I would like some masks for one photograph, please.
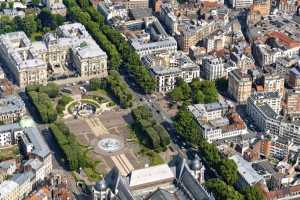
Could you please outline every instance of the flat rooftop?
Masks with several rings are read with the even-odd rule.
[[[159,165],[151,167],[135,170],[132,171],[129,175],[129,186],[132,187],[138,187],[146,185],[150,185],[162,182],[170,181],[170,182],[174,180],[175,176],[171,170],[171,168],[166,164],[161,164],[163,165]]]
[[[236,164],[238,168],[238,173],[239,171],[240,176],[242,176],[245,181],[251,186],[257,183],[262,180],[263,180],[263,177],[256,172],[253,168],[251,164],[247,161],[243,159],[243,157],[238,154],[235,155],[230,157]]]

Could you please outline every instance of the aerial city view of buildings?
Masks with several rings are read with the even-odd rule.
[[[0,200],[204,200],[279,200],[300,199],[300,1],[296,0],[70,0],[0,0]]]

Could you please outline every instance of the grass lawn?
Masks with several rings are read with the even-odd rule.
[[[151,152],[149,156],[150,162],[150,166],[158,165],[163,164],[164,164],[164,161],[159,154],[155,152]]]
[[[83,170],[90,181],[99,181],[103,176],[102,174],[91,168],[84,168]]]
[[[164,161],[159,154],[159,153],[156,152],[152,150],[147,148],[147,147],[140,145],[141,147],[141,149],[139,153],[144,156],[146,156],[149,160],[150,163],[149,164],[150,166],[161,165],[159,164],[164,164]]]
[[[99,95],[108,97],[109,96],[107,92],[105,90],[101,89],[97,89],[96,91],[90,91],[89,90],[88,95],[92,95],[99,96]]]
[[[41,41],[42,39],[43,33],[41,32],[34,32],[36,33],[32,33],[31,38],[32,41]]]
[[[0,152],[0,161],[8,160],[10,159],[14,159],[18,157],[20,155],[18,146],[16,145],[13,146],[1,149]]]

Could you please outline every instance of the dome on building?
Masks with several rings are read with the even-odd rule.
[[[102,181],[97,181],[95,187],[95,189],[99,191],[104,190],[108,187],[107,186],[105,180],[100,180]]]

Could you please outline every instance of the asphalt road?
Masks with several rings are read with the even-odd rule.
[[[171,143],[170,146],[174,151],[178,152],[181,156],[186,157],[187,150],[191,147],[176,131],[173,122],[171,118],[160,106],[160,105],[155,102],[155,97],[150,95],[144,94],[140,91],[140,89],[130,77],[130,76],[126,75],[125,77],[124,73],[122,76],[125,81],[129,86],[129,88],[140,105],[145,105],[149,108],[157,122],[164,126],[167,131],[169,134],[171,139]]]

